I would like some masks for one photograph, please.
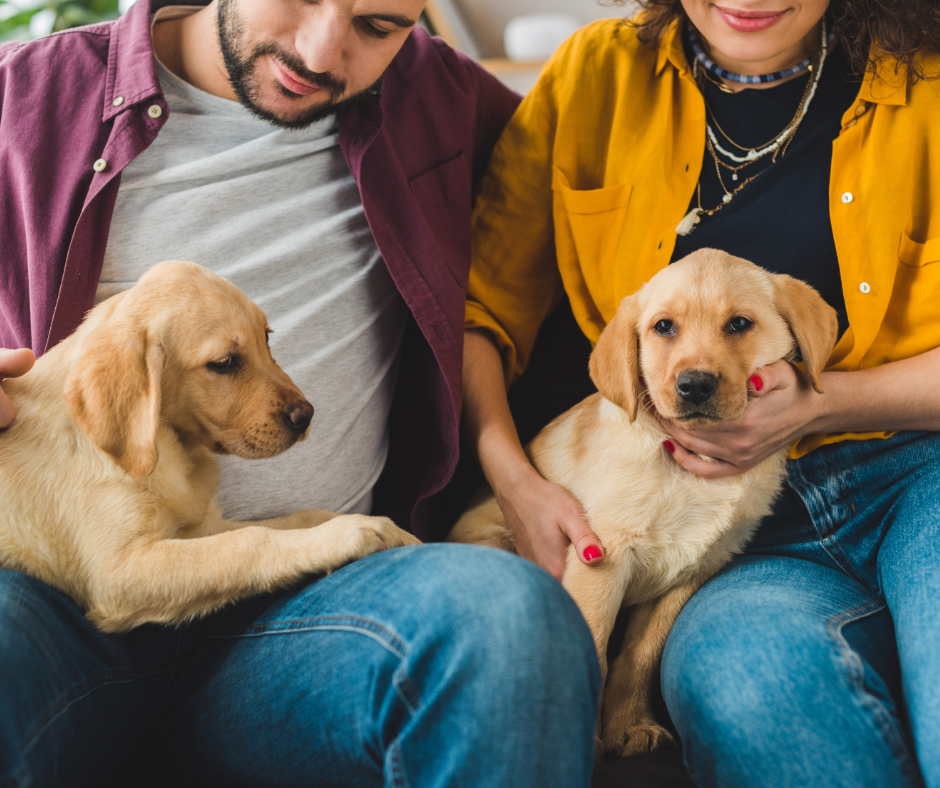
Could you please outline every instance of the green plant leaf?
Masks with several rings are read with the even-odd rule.
[[[41,11],[51,11],[55,13],[55,20],[51,29],[55,32],[83,25],[93,24],[118,18],[118,0],[40,0],[0,0],[0,41],[15,39],[30,38],[29,24],[35,14]]]

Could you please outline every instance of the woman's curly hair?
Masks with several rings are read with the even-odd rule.
[[[940,78],[940,73],[926,74],[915,56],[922,48],[940,53],[940,4],[935,0],[831,0],[829,11],[840,29],[842,43],[854,71],[860,75],[871,67],[871,62],[892,58],[908,68],[908,73],[913,80]],[[644,13],[628,22],[637,28],[640,40],[650,42],[658,39],[669,24],[676,18],[686,18],[680,0],[636,0]],[[872,41],[876,43],[875,52],[871,52]]]

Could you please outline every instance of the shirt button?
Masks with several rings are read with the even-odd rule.
[[[851,118],[846,124],[846,128],[850,128],[854,126],[857,122],[855,118]]]
[[[124,102],[124,98],[121,96],[117,96],[112,102],[114,107],[120,107]]]
[[[859,287],[860,291],[864,294],[868,294],[871,290],[870,285],[866,282],[862,282]]]
[[[865,114],[866,110],[867,112],[867,108],[864,104],[860,106],[855,109],[855,113],[856,117],[860,117]]]
[[[160,117],[163,113],[162,107],[158,105],[154,104],[148,108],[148,114],[151,118],[156,119]]]
[[[103,158],[97,160],[93,165],[94,171],[99,173],[105,170],[107,166],[107,162]]]
[[[850,192],[846,192],[842,194],[841,199],[843,203],[848,204],[853,201],[853,196]]]

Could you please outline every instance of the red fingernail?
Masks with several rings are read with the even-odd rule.
[[[586,561],[591,561],[601,557],[602,553],[598,547],[592,545],[584,549],[583,554]]]
[[[664,445],[670,453],[674,453],[675,451],[675,447],[673,443],[669,440],[665,440]]]
[[[753,386],[756,391],[761,391],[764,385],[762,379],[756,373],[749,378],[749,381]]]

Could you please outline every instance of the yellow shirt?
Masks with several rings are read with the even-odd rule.
[[[502,135],[480,188],[474,213],[472,266],[469,279],[466,327],[489,329],[501,349],[508,384],[524,371],[540,324],[567,291],[577,322],[593,344],[623,298],[633,293],[670,262],[676,238],[675,227],[687,211],[701,171],[705,141],[705,105],[684,53],[679,25],[675,22],[657,45],[638,42],[636,31],[619,20],[603,20],[580,30],[558,50]],[[828,369],[857,370],[917,355],[940,345],[940,80],[910,83],[892,59],[864,81],[833,145],[829,206],[849,323],[830,360]],[[798,457],[827,442],[888,436],[884,432],[805,437],[790,454]],[[927,74],[940,73],[940,55],[920,54]]]

